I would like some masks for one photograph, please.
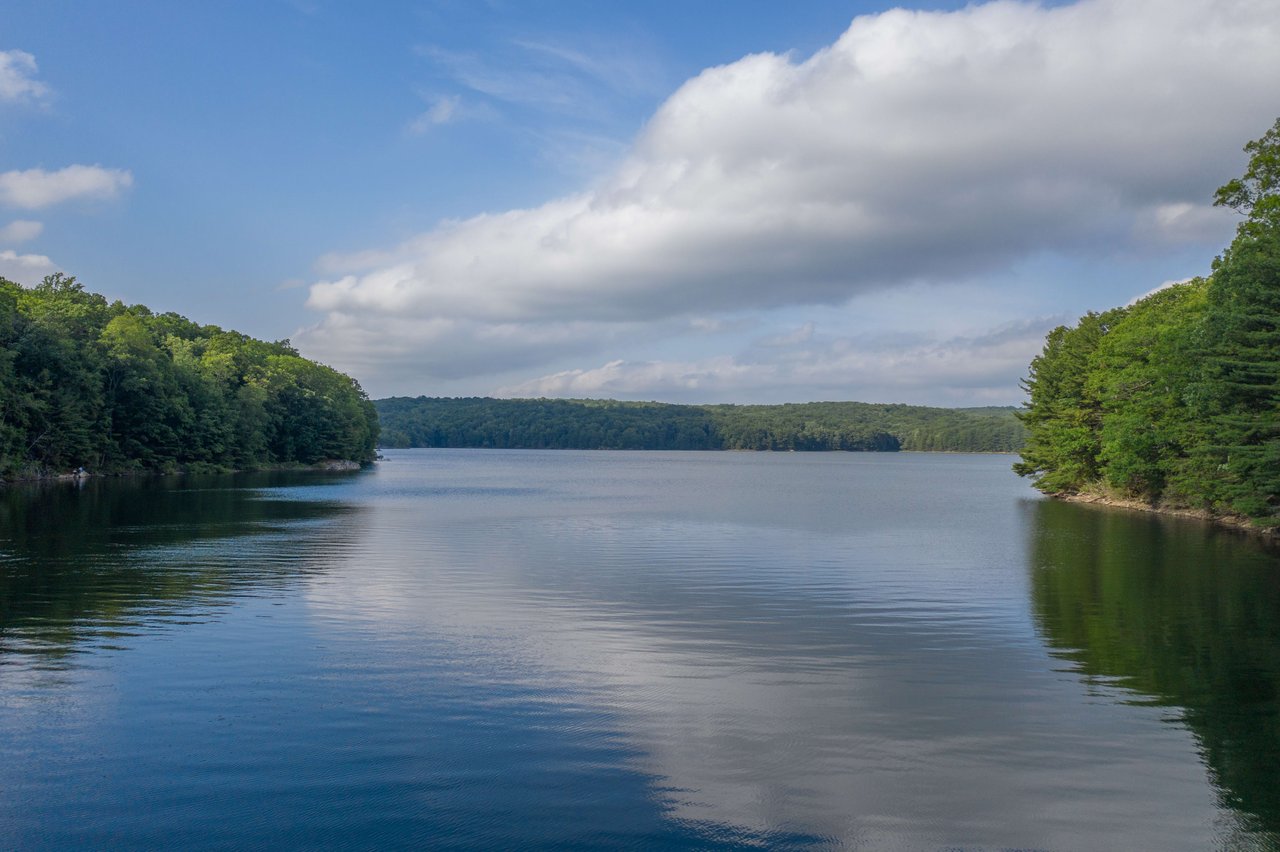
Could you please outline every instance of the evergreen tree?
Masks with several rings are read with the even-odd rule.
[[[1037,486],[1050,493],[1077,491],[1099,478],[1100,433],[1102,408],[1095,391],[1088,381],[1088,366],[1108,328],[1124,315],[1123,309],[1102,314],[1088,313],[1074,328],[1058,327],[1048,335],[1044,351],[1032,361],[1028,378],[1023,383],[1030,399],[1019,417],[1028,429],[1027,443],[1021,452],[1022,461],[1013,466],[1018,474],[1038,476]]]
[[[1245,217],[1232,244],[1215,262],[1207,300],[1205,376],[1197,395],[1201,414],[1208,424],[1208,440],[1199,454],[1198,468],[1210,501],[1220,508],[1273,523],[1280,522],[1280,120],[1262,137],[1244,147],[1251,156],[1245,175],[1219,188],[1215,203],[1235,209]]]

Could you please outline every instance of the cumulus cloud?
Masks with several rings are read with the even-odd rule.
[[[58,271],[57,265],[47,256],[35,254],[19,254],[12,250],[2,250],[0,254],[0,277],[29,286],[37,283],[47,275]]]
[[[1270,0],[1093,0],[1053,7],[1001,0],[952,12],[891,11],[857,18],[835,44],[806,59],[764,53],[705,71],[676,91],[654,115],[621,166],[587,190],[537,206],[450,222],[397,246],[364,252],[311,288],[308,306],[372,337],[397,332],[411,348],[419,327],[445,321],[484,327],[655,321],[800,305],[832,304],[909,282],[946,282],[998,270],[1038,253],[1133,248],[1154,238],[1226,238],[1232,222],[1201,206],[1217,184],[1240,170],[1239,146],[1270,123],[1280,71],[1280,21]],[[494,82],[475,73],[472,85]]]
[[[37,221],[23,220],[16,220],[0,228],[0,241],[12,243],[23,242],[39,237],[43,230],[43,224]]]
[[[40,169],[16,170],[0,173],[0,204],[25,209],[40,209],[71,200],[106,200],[114,198],[132,185],[133,179],[130,171],[77,164],[55,171],[47,171]]]
[[[375,326],[344,314],[330,314],[322,323],[294,334],[292,339],[308,354],[359,376],[374,396],[408,390],[418,394],[437,384],[476,376],[502,374],[516,368],[533,369],[561,357],[586,357],[602,347],[633,342],[654,330],[638,323],[553,322],[536,324],[484,323],[447,317],[429,319],[388,317]]]
[[[38,70],[34,55],[21,50],[0,51],[0,102],[28,103],[42,100],[48,96],[50,92],[48,85],[34,78]]]

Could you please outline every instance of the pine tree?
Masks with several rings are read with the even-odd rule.
[[[1280,524],[1280,118],[1263,137],[1244,146],[1251,157],[1245,175],[1218,189],[1215,204],[1235,209],[1245,216],[1230,247],[1215,262],[1210,288],[1206,332],[1205,372],[1199,396],[1208,431],[1199,464],[1212,502],[1220,508],[1254,517],[1267,525]]]
[[[1090,313],[1083,317],[1075,328],[1059,327],[1048,335],[1044,351],[1032,361],[1029,377],[1023,383],[1030,397],[1020,416],[1028,431],[1027,443],[1021,452],[1022,461],[1014,465],[1014,470],[1023,476],[1037,476],[1036,486],[1047,493],[1076,492],[1099,480],[1101,404],[1088,381],[1092,356],[1109,327],[1123,316],[1124,310],[1118,309],[1101,315]]]

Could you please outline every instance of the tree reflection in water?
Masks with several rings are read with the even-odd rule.
[[[265,472],[234,475],[67,481],[11,486],[0,490],[0,665],[20,660],[48,667],[64,666],[76,651],[118,644],[141,624],[197,616],[239,595],[282,586],[323,568],[324,556],[341,530],[330,528],[324,536],[288,536],[281,533],[302,524],[323,524],[355,511],[351,505],[323,499],[296,499],[276,489],[294,485],[316,486],[339,483],[357,474],[298,472]]]
[[[1194,732],[1223,804],[1240,814],[1246,827],[1280,842],[1280,551],[1255,536],[1187,521],[1046,501],[1034,503],[1031,585],[1035,618],[1052,650],[1087,678],[1120,687],[1134,700],[1178,709],[1174,718]]]

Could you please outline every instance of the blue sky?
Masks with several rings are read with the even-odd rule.
[[[855,399],[956,405],[1019,402],[1018,380],[1048,329],[1085,311],[1119,305],[1166,282],[1204,273],[1232,232],[1232,216],[1205,206],[1215,187],[1242,170],[1242,143],[1261,134],[1280,112],[1280,19],[1271,0],[1092,0],[1071,4],[922,4],[903,10],[868,2],[426,2],[94,3],[9,0],[0,18],[0,274],[28,283],[59,269],[110,296],[274,339],[290,337],[304,353],[356,375],[372,395],[544,395],[739,402]]]

